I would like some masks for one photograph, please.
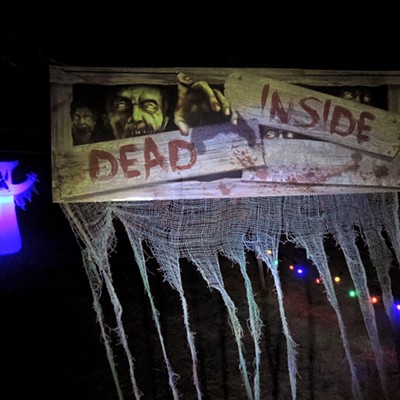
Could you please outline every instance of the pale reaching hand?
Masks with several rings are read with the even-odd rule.
[[[188,136],[190,127],[201,125],[205,114],[211,111],[218,113],[222,113],[225,117],[230,117],[230,122],[237,125],[237,114],[233,111],[229,102],[219,89],[212,89],[206,81],[193,81],[190,77],[183,73],[179,73],[177,77],[178,79],[178,99],[174,115],[174,121],[182,135]]]

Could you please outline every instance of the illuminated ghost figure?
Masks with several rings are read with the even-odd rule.
[[[10,254],[18,252],[22,246],[22,242],[15,209],[15,205],[25,209],[26,201],[30,201],[32,192],[37,193],[35,187],[35,183],[38,179],[36,174],[31,172],[27,174],[27,178],[24,182],[17,184],[12,184],[12,170],[20,163],[17,161],[0,162],[0,255]]]

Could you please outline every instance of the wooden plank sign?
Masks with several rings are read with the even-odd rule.
[[[54,202],[70,202],[245,197],[345,193],[362,193],[378,191],[400,191],[400,72],[275,70],[265,69],[210,69],[188,68],[152,69],[69,67],[50,67],[51,90],[52,180]],[[346,86],[368,92],[370,88],[385,94],[379,98],[379,107],[390,107],[389,111],[333,96],[297,85],[330,86],[337,93]],[[228,115],[233,109],[238,115],[237,126],[227,121],[236,114]],[[283,132],[284,139],[274,132],[268,135],[268,130]],[[299,133],[291,139],[289,133]]]
[[[210,175],[244,169],[263,165],[262,148],[258,133],[252,130],[245,124],[241,123],[237,126],[230,124],[193,128],[188,136],[182,136],[179,131],[173,131],[81,146],[76,146],[73,152],[69,152],[58,156],[58,171],[59,191],[63,200],[77,199],[82,196],[98,194],[159,183]]]
[[[392,158],[396,155],[400,147],[400,114],[393,113],[352,101],[339,98],[308,89],[241,71],[229,75],[225,84],[225,94],[240,117],[248,121],[256,121],[260,124],[270,127],[303,134],[311,137]]]
[[[223,178],[209,181],[199,181],[195,179],[176,182],[169,182],[129,188],[110,193],[106,192],[73,199],[74,202],[94,202],[152,200],[169,200],[210,198],[234,198],[288,196],[330,194],[369,193],[398,191],[398,189],[383,187],[374,187],[366,186],[302,184],[271,183],[262,181],[244,180],[237,178]]]
[[[363,187],[383,187],[400,189],[400,153],[394,159],[389,160],[353,149],[327,142],[308,140],[276,139],[272,140],[264,139],[263,142],[265,166],[244,170],[242,181],[278,183],[328,185],[347,185]]]

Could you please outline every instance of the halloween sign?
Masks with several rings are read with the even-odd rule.
[[[140,70],[51,67],[51,97],[53,173],[53,201],[58,202],[106,201],[216,197],[242,197],[313,193],[333,193],[396,190],[400,187],[398,153],[400,146],[400,114],[387,110],[388,102],[395,104],[398,93],[392,90],[382,91],[381,87],[360,86],[366,80],[364,72],[360,77],[339,74],[348,85],[320,86],[328,80],[322,73],[314,79],[308,78],[306,73],[287,70],[266,70],[146,69]],[[371,103],[365,93],[362,101],[350,100],[348,93],[356,93],[367,88],[381,96],[379,107]]]

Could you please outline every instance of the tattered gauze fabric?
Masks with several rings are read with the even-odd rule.
[[[381,287],[384,305],[389,318],[393,318],[393,298],[389,273],[394,261],[385,237],[389,238],[395,256],[400,264],[400,239],[398,197],[397,193],[372,193],[374,194],[303,196],[227,199],[221,199],[65,204],[61,205],[81,246],[84,263],[94,300],[94,306],[119,398],[123,399],[111,343],[106,331],[100,299],[102,290],[107,290],[115,314],[116,330],[128,362],[132,391],[137,400],[142,396],[135,378],[133,357],[129,348],[122,319],[122,308],[113,284],[109,257],[116,245],[116,234],[113,221],[118,218],[126,230],[150,305],[169,379],[169,383],[174,400],[180,399],[176,375],[168,357],[157,310],[149,283],[143,246],[149,246],[158,263],[166,281],[177,291],[181,302],[188,346],[192,361],[192,373],[198,399],[202,399],[194,335],[190,327],[190,317],[183,287],[179,259],[186,258],[195,265],[209,287],[218,291],[225,305],[232,332],[237,345],[239,365],[247,398],[253,400],[260,400],[260,368],[262,368],[260,342],[262,322],[246,267],[246,252],[253,252],[264,261],[274,280],[278,305],[287,347],[287,360],[292,400],[296,399],[297,351],[285,314],[283,293],[279,276],[278,249],[282,237],[305,249],[308,257],[316,266],[325,286],[327,297],[336,314],[346,357],[351,374],[353,398],[358,399],[362,397],[356,369],[351,352],[348,337],[339,306],[323,242],[325,236],[331,235],[343,251],[352,281],[357,292],[361,310],[384,392],[389,399],[388,387],[374,309],[371,305],[365,270],[355,242],[360,233],[366,244]],[[254,360],[249,364],[245,357],[242,341],[243,329],[236,312],[236,307],[224,283],[218,259],[218,255],[223,255],[239,265],[243,279],[248,303],[249,329],[254,345]],[[248,365],[253,365],[252,371],[248,371]]]

